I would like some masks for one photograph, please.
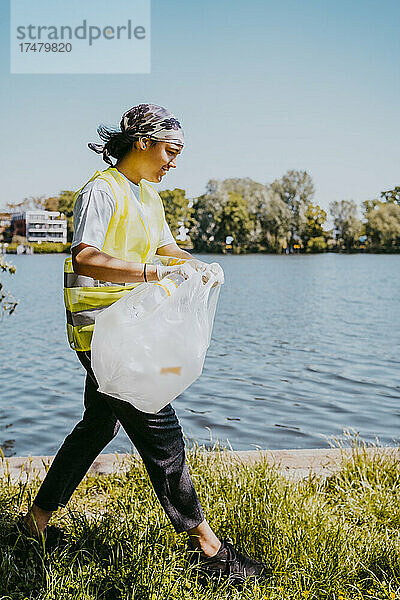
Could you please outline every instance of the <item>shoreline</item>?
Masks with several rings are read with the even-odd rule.
[[[361,446],[356,448],[261,450],[236,451],[230,450],[205,450],[200,448],[195,452],[204,452],[210,454],[217,454],[229,463],[241,463],[248,466],[258,461],[265,460],[282,475],[295,480],[306,478],[312,476],[326,477],[340,470],[343,464],[343,460],[348,459],[356,452],[365,453],[369,456],[374,454],[395,456],[400,460],[400,447],[365,447]],[[10,477],[12,482],[25,481],[36,477],[43,479],[48,467],[55,456],[21,456],[17,457],[0,457],[0,479]],[[137,453],[115,453],[111,454],[101,454],[92,464],[87,475],[108,475],[128,470],[131,457],[141,460]]]

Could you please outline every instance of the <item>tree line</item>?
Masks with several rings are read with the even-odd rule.
[[[364,251],[377,252],[400,252],[400,186],[381,193],[379,199],[367,200],[362,204],[362,216],[359,218],[357,204],[351,200],[332,201],[329,206],[332,228],[327,227],[328,213],[313,201],[315,189],[312,179],[306,171],[289,170],[279,179],[274,180],[271,184],[261,184],[249,178],[236,178],[209,181],[204,194],[189,202],[183,189],[160,191],[169,224],[175,237],[179,228],[184,227],[195,252],[226,252],[241,253],[256,252],[285,253],[300,252],[311,253],[331,251],[346,252]]]
[[[173,234],[179,245],[190,248],[195,252],[206,252],[219,253],[229,251],[236,254],[255,252],[284,253],[313,253],[330,251],[347,252],[367,251],[372,252],[400,252],[400,186],[381,193],[379,198],[363,201],[361,217],[356,204],[353,200],[339,200],[330,203],[329,210],[332,226],[328,229],[328,213],[313,201],[315,189],[312,179],[306,171],[288,170],[282,177],[269,184],[261,184],[249,178],[233,178],[222,180],[209,180],[205,193],[194,199],[189,199],[183,189],[165,190],[160,192],[167,220]],[[37,208],[60,211],[66,215],[68,226],[68,241],[72,241],[73,229],[72,215],[73,207],[73,191],[63,191],[56,197],[28,198],[18,205],[18,209]],[[15,210],[16,205],[7,205]]]

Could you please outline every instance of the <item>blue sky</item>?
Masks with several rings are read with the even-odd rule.
[[[279,177],[288,169],[305,169],[312,175],[316,188],[315,201],[326,209],[332,200],[353,199],[359,203],[399,184],[400,62],[400,4],[395,1],[354,0],[350,3],[342,1],[305,0],[273,2],[269,0],[227,1],[152,0],[151,16],[151,73],[135,75],[11,75],[9,61],[9,8],[6,1],[1,3],[1,75],[2,153],[3,177],[0,207],[32,195],[56,195],[61,189],[77,189],[98,169],[106,167],[99,156],[87,149],[87,141],[97,141],[96,127],[100,123],[117,124],[125,109],[142,102],[151,102],[168,107],[184,125],[186,146],[174,172],[165,177],[160,189],[182,187],[192,197],[202,193],[209,178],[247,177],[265,183]]]

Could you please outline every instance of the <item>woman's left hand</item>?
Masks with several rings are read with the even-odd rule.
[[[224,283],[224,275],[223,271],[221,267],[218,263],[208,263],[195,259],[188,259],[185,264],[188,264],[193,267],[197,271],[203,272],[203,281],[205,282],[209,280],[210,273],[216,277],[217,283],[222,284]]]

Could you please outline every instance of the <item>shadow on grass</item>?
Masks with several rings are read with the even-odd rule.
[[[118,600],[124,598],[135,588],[136,597],[148,600],[153,599],[153,591],[150,586],[140,581],[143,566],[138,556],[127,568],[126,556],[130,542],[130,533],[129,528],[122,532],[117,532],[111,518],[104,518],[97,522],[88,522],[84,514],[73,514],[73,523],[66,542],[56,547],[48,547],[44,539],[38,540],[20,532],[14,519],[3,516],[0,522],[0,597],[16,599],[69,598],[100,598],[106,600]],[[49,576],[54,577],[63,588],[52,596],[47,594]],[[148,531],[148,535],[156,537],[156,531]]]
[[[8,516],[3,515],[0,521],[0,592],[3,596],[9,594],[11,598],[36,598],[46,583],[45,555],[44,548],[35,540],[26,537],[20,534],[17,529],[14,521]]]

